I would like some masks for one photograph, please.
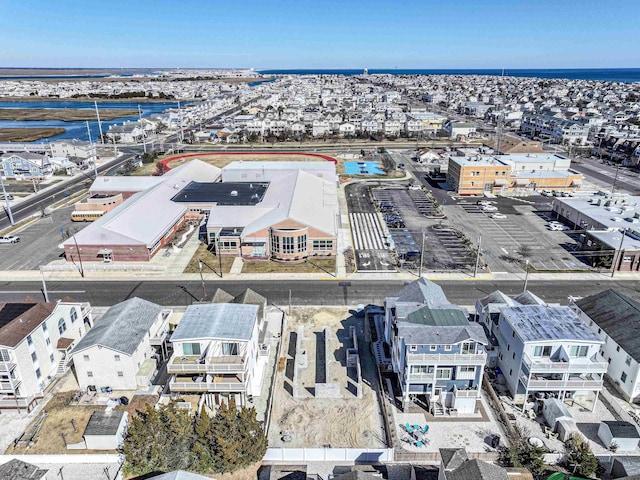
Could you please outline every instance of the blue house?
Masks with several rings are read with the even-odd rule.
[[[38,178],[44,178],[49,176],[54,172],[48,155],[28,152],[21,152],[19,153],[7,153],[0,156],[0,175],[4,178],[23,178],[27,179]]]
[[[385,341],[389,344],[393,371],[397,374],[402,393],[403,408],[412,400],[418,400],[425,403],[433,415],[474,413],[480,393],[480,387],[483,371],[487,358],[485,350],[488,340],[482,325],[469,321],[466,310],[449,302],[440,286],[422,278],[407,285],[395,295],[385,299]]]

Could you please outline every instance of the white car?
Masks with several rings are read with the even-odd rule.
[[[500,213],[494,213],[490,215],[490,218],[495,219],[504,219],[508,217],[504,214]]]
[[[560,224],[549,224],[548,227],[551,231],[566,231],[571,229],[567,226]]]
[[[8,235],[10,236],[0,236],[0,244],[2,244],[7,243],[5,244],[12,243],[17,243],[20,241],[20,237],[16,236]]]
[[[498,208],[492,205],[486,205],[482,207],[482,210],[485,212],[497,212],[498,210]]]

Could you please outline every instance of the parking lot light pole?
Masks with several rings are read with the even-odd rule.
[[[423,230],[422,235],[422,242],[420,260],[419,272],[419,276],[422,277],[423,265],[423,261],[425,245],[425,233]]]
[[[476,278],[479,266],[481,249],[481,239],[483,238],[479,234],[478,239],[477,254],[473,277]]]
[[[529,271],[529,259],[526,259],[525,262],[525,278],[523,290],[523,293],[526,292],[527,288]]]

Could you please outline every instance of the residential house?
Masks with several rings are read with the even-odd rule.
[[[442,448],[439,450],[440,456],[440,464],[438,474],[438,480],[508,480],[513,477],[502,468],[493,464],[477,459],[469,459],[465,449],[463,448]]]
[[[15,458],[0,465],[0,478],[7,480],[53,480],[53,474],[48,474],[49,470],[41,468],[37,466]]]
[[[169,386],[172,392],[180,394],[201,394],[205,396],[204,403],[211,407],[226,402],[233,398],[238,406],[245,406],[249,397],[259,396],[269,352],[268,345],[260,345],[259,314],[260,306],[253,304],[217,303],[215,304],[196,304],[188,307],[171,337],[174,353],[167,364],[167,372],[171,375]]]
[[[598,359],[608,364],[606,375],[628,402],[640,402],[640,302],[614,289],[608,289],[599,293],[577,300],[572,300],[570,306],[587,327],[604,342],[598,353]]]
[[[516,402],[526,405],[531,395],[552,393],[561,399],[579,396],[595,395],[596,399],[603,387],[603,376],[607,369],[607,364],[598,360],[597,354],[604,342],[587,327],[568,306],[528,305],[506,306],[499,307],[500,313],[497,323],[492,329],[499,345],[498,365],[505,378],[508,389]]]
[[[539,137],[548,138],[555,143],[561,143],[578,144],[582,145],[586,144],[589,132],[589,126],[583,123],[551,115],[523,114],[521,122],[520,131],[534,138]]]
[[[447,132],[448,136],[453,139],[459,139],[465,137],[473,137],[477,130],[477,124],[470,122],[464,122],[448,120],[443,124],[443,129]]]
[[[7,153],[0,156],[0,176],[4,178],[17,179],[41,179],[51,176],[53,172],[53,168],[50,161],[49,155],[29,152],[21,152],[19,153]]]
[[[65,158],[75,157],[79,159],[89,159],[94,155],[92,146],[89,142],[76,139],[71,140],[66,140],[54,141],[49,144],[51,151],[51,155],[54,157],[67,157]]]
[[[121,125],[112,125],[107,132],[106,136],[113,140],[124,143],[135,143],[141,141],[145,132],[143,126],[138,122],[127,121]]]
[[[344,123],[340,125],[339,126],[339,131],[340,135],[346,137],[355,136],[356,132],[356,128],[354,124],[350,123]]]
[[[466,310],[450,303],[439,286],[422,278],[409,284],[397,293],[385,299],[385,315],[384,324],[385,340],[390,346],[392,367],[397,376],[402,393],[404,407],[414,397],[419,397],[429,405],[429,409],[434,415],[444,414],[445,410],[460,413],[474,413],[480,393],[481,378],[486,361],[485,346],[489,343],[481,324],[469,322]]]
[[[107,387],[117,390],[134,390],[147,388],[157,369],[158,359],[168,356],[168,319],[171,313],[160,306],[142,299],[135,297],[110,307],[96,322],[94,327],[76,346],[71,353],[76,378],[81,389],[87,389],[90,385],[98,388]]]
[[[90,305],[84,302],[36,302],[0,303],[0,409],[25,408],[30,410],[43,396],[44,391],[55,376],[66,373],[68,362],[68,354],[78,340],[83,337],[93,322]]]

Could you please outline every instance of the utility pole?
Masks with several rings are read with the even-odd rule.
[[[97,101],[94,101],[94,103],[96,114],[98,124],[99,128],[101,144],[104,144],[104,142],[102,126],[99,114],[98,106],[97,105]]]
[[[0,175],[0,185],[5,201],[7,214],[11,225],[15,225],[15,224],[12,212],[11,207],[8,196],[6,192],[4,184],[2,175]]]
[[[526,292],[527,288],[529,271],[529,259],[526,259],[525,262],[525,279],[524,284],[523,293]]]
[[[623,244],[626,233],[626,226],[621,232],[621,238],[617,255],[616,255],[615,251],[614,253],[612,261],[612,267],[611,278],[613,278],[615,273],[617,264],[619,264],[623,254]]]
[[[49,302],[49,298],[44,275],[42,268],[42,266],[39,267],[40,273],[43,289],[43,291],[45,302]]]
[[[93,144],[90,130],[89,123],[87,120],[86,123],[88,134],[91,151],[92,158],[93,162],[94,172],[96,179],[98,175],[97,168],[96,162],[97,164],[95,145]]]
[[[423,265],[423,261],[425,245],[425,234],[423,230],[422,235],[422,242],[420,259],[419,274],[420,277],[422,277]]]
[[[202,271],[202,263],[200,259],[198,259],[198,264],[199,272],[201,280],[203,295],[203,301],[206,297],[206,293],[205,284]]]
[[[79,262],[79,266],[81,277],[84,278],[84,273],[83,266],[81,258],[79,247],[74,233],[73,238],[74,242],[78,256]]]
[[[612,196],[615,192],[615,190],[617,183],[619,173],[620,163],[618,163],[616,167],[616,173],[612,187],[611,195],[612,193]]]
[[[476,261],[474,271],[474,278],[476,278],[479,266],[481,249],[481,240],[482,238],[480,234],[478,237],[478,243]]]
[[[144,126],[142,123],[142,115],[140,106],[138,103],[139,120],[142,130],[143,150],[146,155],[147,151],[146,146],[145,131]]]

